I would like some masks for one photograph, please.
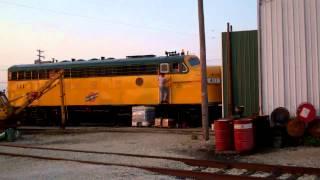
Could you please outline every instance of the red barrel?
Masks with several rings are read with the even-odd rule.
[[[298,119],[304,121],[302,122],[308,123],[314,120],[316,116],[316,110],[312,104],[308,103],[302,103],[302,105],[301,103],[297,109],[297,115]]]
[[[297,119],[293,119],[289,121],[287,127],[287,132],[290,136],[295,137],[302,137],[304,135],[305,129],[305,124],[304,122]]]
[[[252,151],[254,147],[254,134],[253,123],[252,119],[240,119],[234,121],[234,134],[235,150],[239,153],[246,153]]]
[[[230,119],[219,119],[214,122],[214,126],[215,142],[215,148],[216,152],[228,151],[233,150],[233,121]]]
[[[316,117],[315,120],[308,124],[308,129],[309,135],[310,133],[313,137],[317,138],[320,138],[320,117]]]

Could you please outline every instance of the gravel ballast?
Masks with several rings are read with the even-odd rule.
[[[287,148],[267,151],[245,156],[217,157],[214,153],[214,147],[213,140],[206,142],[202,141],[199,134],[195,136],[192,132],[188,133],[157,133],[158,130],[138,133],[138,127],[133,134],[130,129],[123,132],[76,133],[64,134],[39,134],[23,135],[22,138],[11,144],[58,148],[85,150],[106,152],[123,153],[147,155],[202,159],[234,160],[238,161],[271,164],[312,167],[320,168],[320,163],[319,148],[309,147],[303,147]],[[146,171],[140,169],[112,166],[102,166],[83,164],[71,162],[49,161],[27,158],[20,158],[4,156],[0,156],[0,169],[1,179],[176,179],[175,177],[165,176]],[[184,164],[180,162],[160,159],[148,159],[123,156],[79,153],[24,149],[20,148],[0,147],[0,152],[19,153],[28,155],[49,156],[81,160],[85,160],[143,166],[148,166],[183,169],[187,170],[196,168]],[[225,174],[241,174],[246,170],[231,169]],[[202,172],[218,172],[220,169],[210,168],[203,168]],[[258,172],[253,176],[262,177],[267,176],[267,174]],[[313,176],[304,175],[301,179],[313,179]]]

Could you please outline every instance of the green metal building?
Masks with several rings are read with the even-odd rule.
[[[258,63],[258,33],[256,29],[251,31],[247,31],[231,32],[230,35],[231,56],[230,57],[231,63],[232,85],[232,91],[233,101],[234,107],[239,106],[244,106],[244,116],[250,116],[259,113],[259,86]],[[230,109],[228,106],[229,98],[228,75],[228,53],[227,32],[223,32],[222,35],[223,73],[223,95],[224,117],[228,116]]]

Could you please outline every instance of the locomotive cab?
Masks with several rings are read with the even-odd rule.
[[[169,104],[198,104],[198,102],[201,102],[201,84],[200,61],[198,57],[194,56],[187,55],[183,57],[183,61],[179,62],[166,63],[161,63],[159,67],[160,73],[166,74],[166,76],[170,79],[169,92]],[[207,68],[208,86],[208,98],[210,104],[216,105],[221,103],[221,68],[218,66],[210,66]]]

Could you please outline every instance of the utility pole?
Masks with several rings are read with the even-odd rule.
[[[203,136],[206,141],[209,140],[209,136],[208,117],[208,101],[207,82],[207,76],[206,57],[206,51],[205,32],[204,15],[203,4],[203,0],[198,0],[198,14],[199,22],[200,50],[201,70],[201,97],[202,101],[201,102],[202,120]]]
[[[35,64],[41,64],[42,60],[42,58],[44,58],[46,57],[41,54],[45,52],[39,49],[37,50],[38,54],[37,56],[38,58],[39,59],[35,60]]]
[[[65,98],[64,83],[64,75],[62,74],[59,79],[60,83],[60,90],[61,106],[61,129],[65,129],[66,123],[66,119],[65,104]]]

